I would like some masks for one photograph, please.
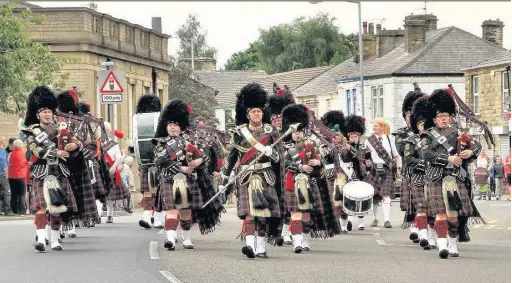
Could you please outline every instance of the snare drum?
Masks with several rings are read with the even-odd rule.
[[[369,184],[365,182],[361,181],[352,181],[343,186],[343,198],[342,209],[349,215],[359,216],[363,216],[369,213],[373,208],[373,204],[374,188]]]
[[[154,154],[154,146],[151,140],[154,138],[156,130],[158,123],[160,112],[156,112],[152,113],[148,113],[134,114],[133,119],[133,128],[132,128],[134,140],[134,147],[135,155],[137,159],[139,166],[150,164],[153,164]]]

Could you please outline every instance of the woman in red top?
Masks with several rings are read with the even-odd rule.
[[[11,190],[11,207],[13,212],[17,214],[24,214],[26,211],[25,204],[25,200],[26,184],[25,180],[27,173],[28,161],[27,163],[25,152],[23,149],[23,142],[18,139],[13,142],[12,150],[9,156],[8,166],[8,172],[9,182]]]
[[[511,155],[510,153],[506,156],[505,160],[505,164],[504,169],[506,177],[507,184],[507,188],[509,195],[508,200],[510,200],[510,196],[511,174]]]

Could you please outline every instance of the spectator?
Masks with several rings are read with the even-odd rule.
[[[497,156],[494,159],[494,163],[491,167],[490,171],[490,175],[491,179],[493,179],[495,183],[495,192],[496,200],[500,200],[503,189],[504,178],[505,176],[504,167],[502,162],[501,157]]]
[[[486,152],[482,150],[479,155],[476,162],[476,168],[483,168],[489,171],[489,167],[490,167],[488,158],[486,156]],[[486,196],[489,189],[488,184],[479,184],[477,186],[479,194],[479,199],[483,198],[482,197],[482,196]]]
[[[7,157],[7,153],[5,149],[7,141],[5,137],[0,137],[0,213],[3,211],[4,214],[8,216],[16,216],[11,210],[10,205],[11,193],[9,184],[8,179],[8,170]]]
[[[511,190],[511,155],[510,153],[506,156],[505,161],[505,165],[504,167],[506,178],[507,183],[508,199],[510,202]]]
[[[133,204],[131,203],[132,197],[131,195],[136,191],[134,183],[134,180],[131,168],[133,161],[133,157],[129,156],[125,156],[124,161],[123,167],[121,175],[124,184],[129,190],[129,194],[127,197],[123,202],[124,210],[129,213],[133,213],[131,207],[133,207]]]
[[[11,153],[12,149],[13,142],[17,139],[15,138],[10,138],[8,142],[8,147],[5,148],[6,152],[7,152],[7,156]]]
[[[13,213],[18,214],[22,214],[26,213],[25,199],[26,185],[25,180],[27,172],[28,164],[23,147],[23,143],[20,139],[16,139],[13,143],[11,152],[8,159],[9,167],[8,171],[9,179],[9,183],[11,190],[11,202],[10,202]]]

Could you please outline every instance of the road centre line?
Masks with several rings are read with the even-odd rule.
[[[167,271],[159,271],[162,275],[172,283],[183,283],[183,282],[176,278],[171,272]]]
[[[149,253],[150,257],[152,260],[156,260],[160,259],[158,252],[158,242],[154,241],[151,241],[149,245]]]

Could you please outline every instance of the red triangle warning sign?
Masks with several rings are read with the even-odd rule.
[[[125,91],[114,74],[111,70],[106,77],[105,81],[100,89],[100,93],[121,94]]]

